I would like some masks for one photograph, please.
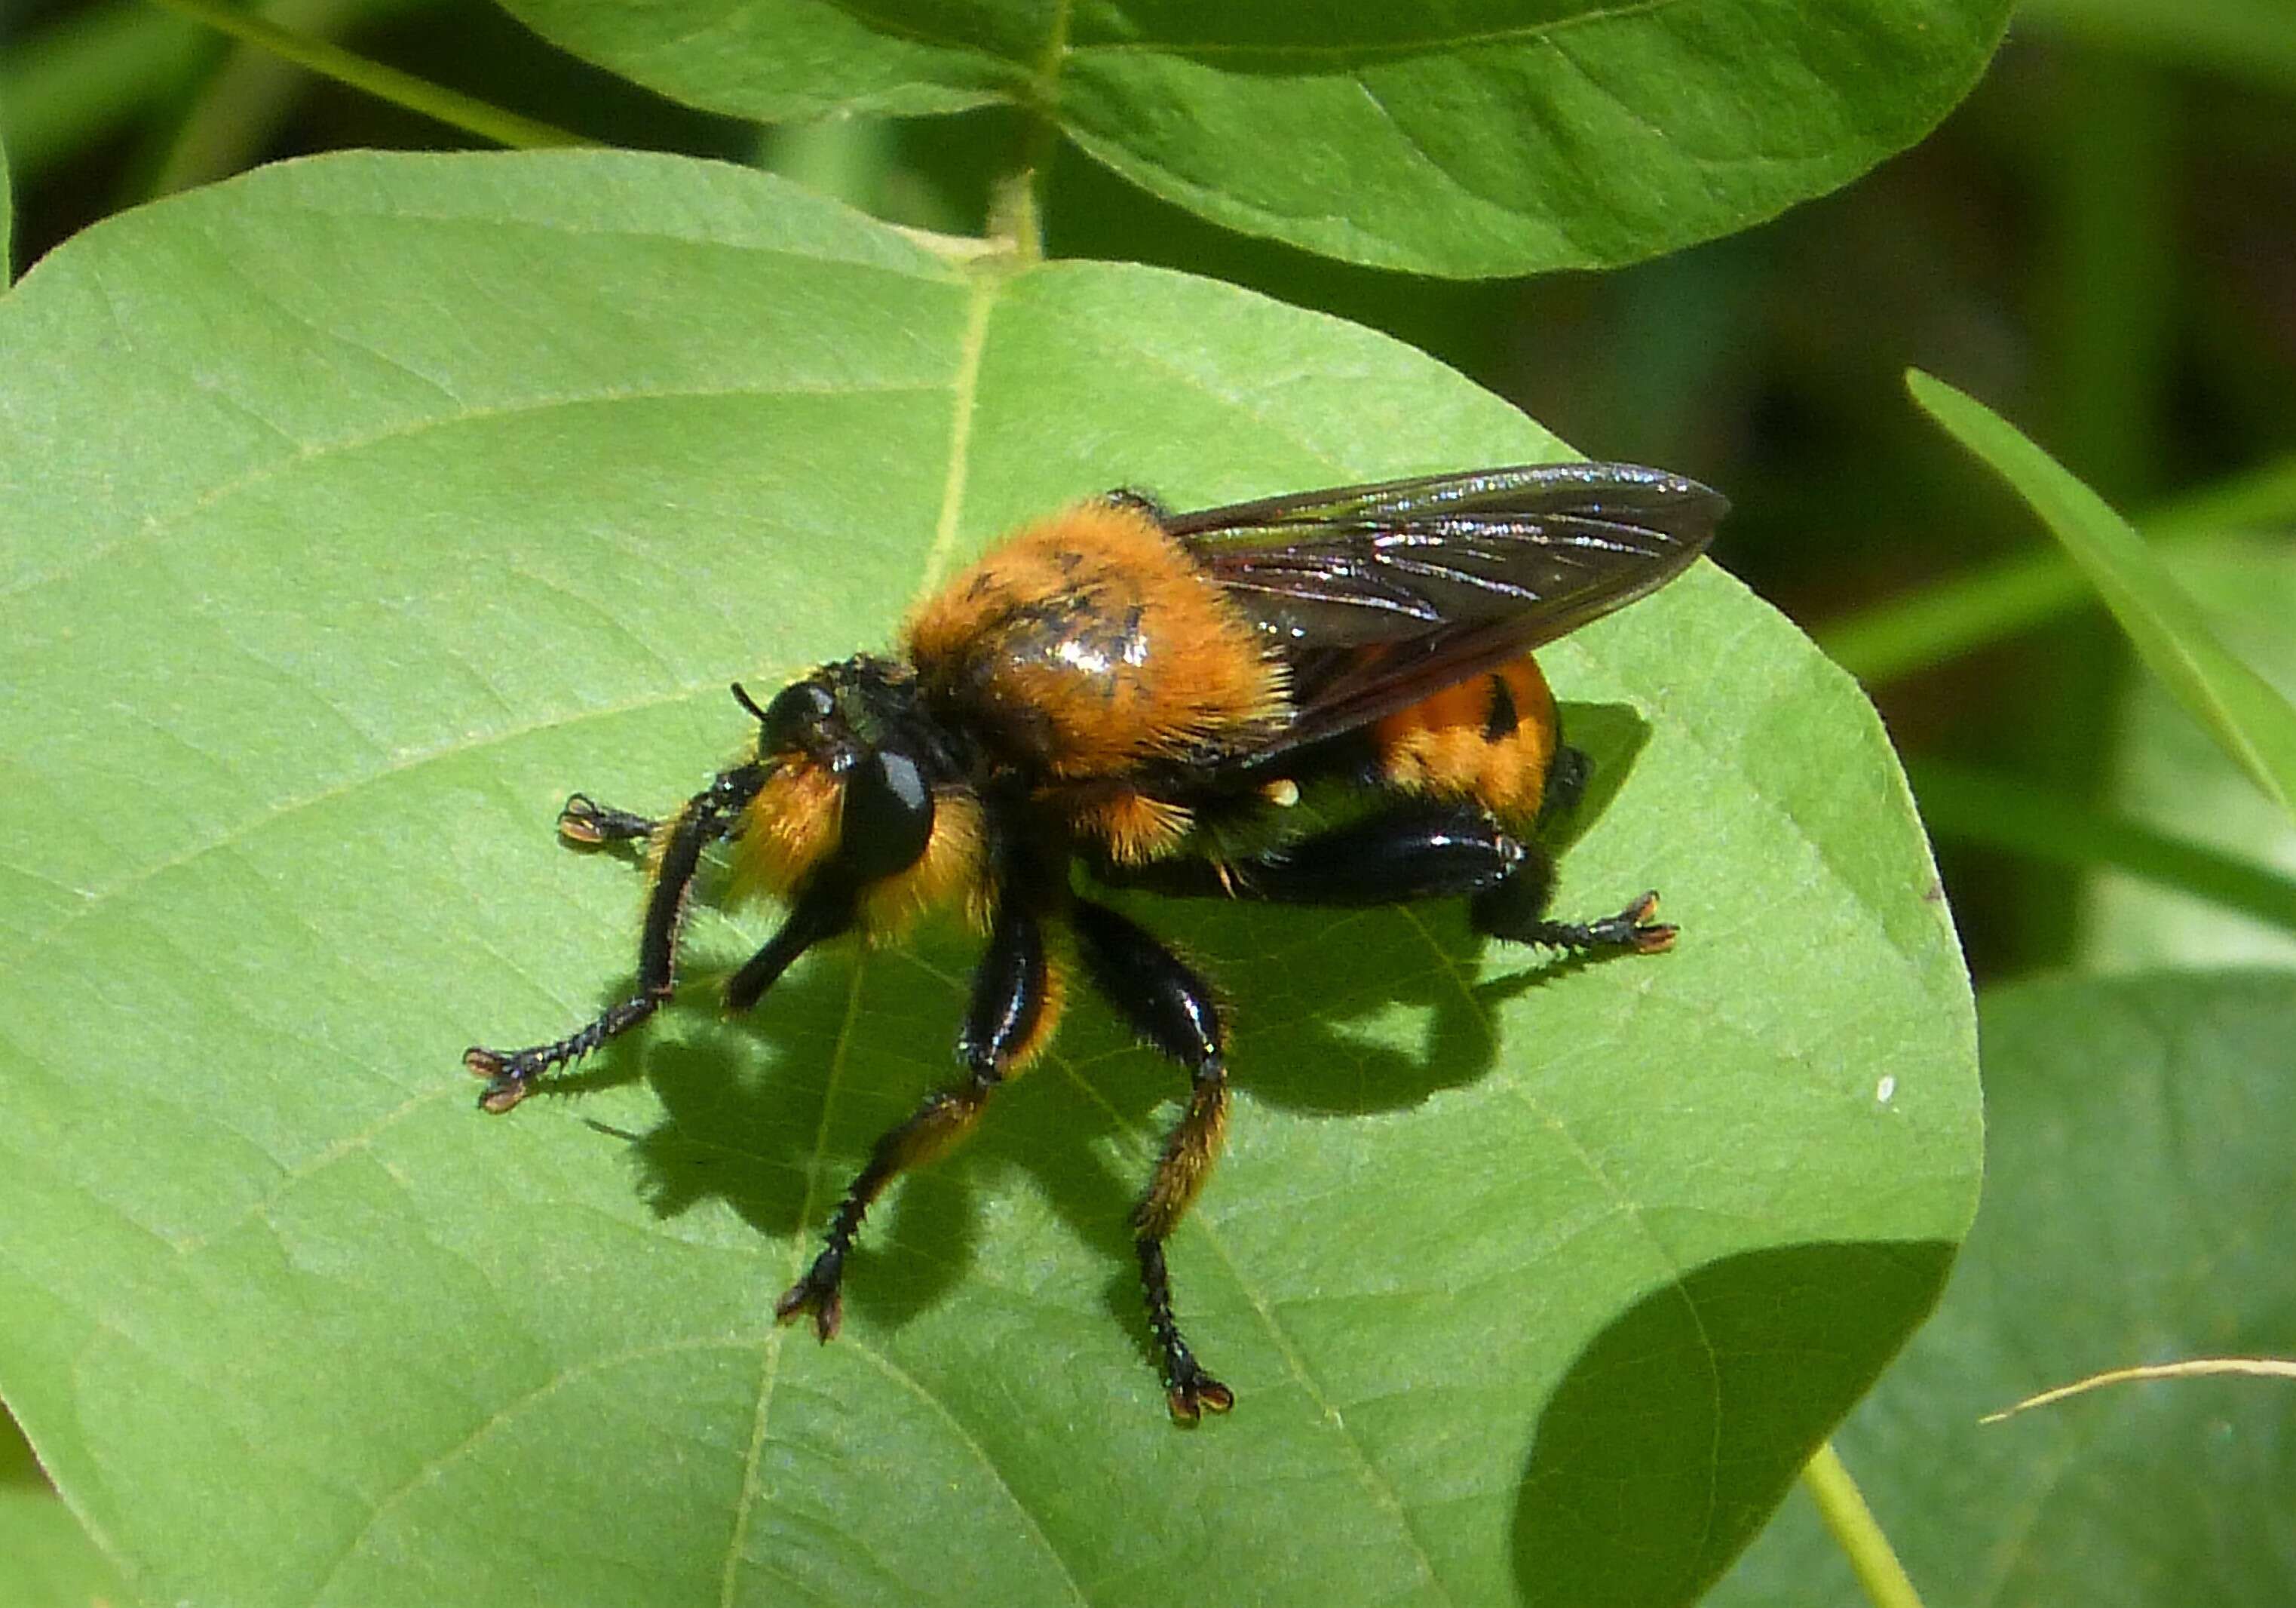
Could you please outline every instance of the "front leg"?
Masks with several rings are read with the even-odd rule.
[[[973,978],[972,998],[956,1050],[968,1072],[963,1083],[930,1095],[913,1115],[882,1136],[832,1216],[822,1249],[807,1271],[776,1302],[775,1317],[786,1322],[809,1311],[821,1341],[832,1339],[841,1322],[841,1280],[846,1259],[868,1209],[898,1175],[948,1152],[972,1130],[994,1091],[1037,1054],[1049,1039],[1059,1015],[1062,992],[1059,974],[1046,961],[1041,917],[1030,900],[1008,895],[998,909],[987,951]]]
[[[605,841],[662,829],[661,850],[652,865],[639,951],[637,992],[562,1038],[517,1050],[501,1051],[474,1046],[465,1051],[463,1062],[472,1074],[487,1080],[479,1100],[482,1109],[499,1115],[518,1104],[546,1073],[594,1050],[647,1019],[675,993],[677,945],[691,887],[706,846],[726,833],[763,782],[761,767],[750,764],[721,773],[664,825],[626,812],[604,809],[579,793],[570,798],[559,816],[560,833],[578,841]]]
[[[600,804],[583,792],[571,794],[562,807],[556,824],[560,835],[570,842],[585,845],[595,845],[649,838],[662,826],[661,821]]]

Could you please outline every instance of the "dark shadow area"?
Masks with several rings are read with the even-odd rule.
[[[1512,1536],[1518,1592],[1524,1604],[1653,1608],[1695,1602],[1768,1520],[1812,1452],[1872,1383],[1939,1296],[1956,1247],[1943,1242],[1815,1243],[1748,1252],[1709,1264],[1640,1300],[1600,1333],[1571,1366],[1542,1414],[1523,1472]],[[1639,1559],[1640,1568],[1620,1571],[1621,1557]]]
[[[1541,837],[1550,852],[1560,857],[1609,809],[1636,764],[1652,733],[1648,720],[1630,704],[1562,702],[1559,708],[1559,721],[1564,742],[1586,754],[1590,765],[1578,801],[1570,810],[1542,823]]]
[[[0,1487],[13,1489],[48,1489],[48,1481],[21,1429],[4,1410],[0,1410]]]
[[[538,1102],[644,1080],[661,1103],[661,1120],[642,1134],[592,1124],[627,1144],[649,1208],[666,1219],[715,1198],[769,1238],[811,1241],[877,1137],[958,1072],[954,1046],[978,942],[945,924],[865,959],[848,944],[808,955],[747,1014],[729,1017],[718,1004],[725,979],[746,955],[718,929],[691,946],[678,997],[653,1020],[535,1091]],[[1633,956],[1590,961],[1522,948],[1518,968],[1489,981],[1472,981],[1487,939],[1471,930],[1459,899],[1397,910],[1329,910],[1109,894],[1215,980],[1229,1021],[1231,1082],[1247,1098],[1292,1111],[1338,1116],[1405,1109],[1487,1073],[1498,1052],[1488,1013],[1495,1005],[1595,964],[1652,963]],[[1079,977],[1072,979],[1067,1015],[1048,1061],[997,1093],[971,1138],[950,1155],[897,1181],[873,1214],[848,1265],[847,1307],[888,1327],[904,1324],[960,1284],[977,1251],[980,1184],[1008,1169],[1027,1173],[1071,1232],[1110,1259],[1109,1308],[1151,1355],[1140,1308],[1128,1213],[1148,1175],[1121,1177],[1095,1143],[1123,1128],[1159,1140],[1187,1082],[1180,1069],[1139,1046]],[[1577,811],[1546,829],[1549,842],[1581,826],[1614,797],[1649,732],[1630,709],[1595,704],[1565,711],[1571,741],[1588,749],[1595,767]],[[635,869],[644,857],[629,844],[578,849]],[[600,1007],[627,997],[635,980],[626,972],[595,996]],[[1414,1013],[1410,1044],[1394,1042],[1397,1011]],[[700,900],[714,902],[707,873]]]

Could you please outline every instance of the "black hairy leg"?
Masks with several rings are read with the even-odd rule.
[[[868,1209],[898,1174],[945,1154],[972,1131],[995,1089],[1047,1039],[1058,1012],[1058,984],[1047,964],[1040,915],[1032,900],[1009,897],[999,905],[986,952],[973,977],[971,1000],[956,1048],[967,1074],[961,1083],[929,1095],[914,1114],[882,1135],[832,1215],[822,1249],[806,1272],[776,1302],[775,1314],[783,1322],[810,1312],[820,1340],[832,1339],[841,1323],[841,1280],[847,1258]]]
[[[1135,1208],[1132,1219],[1150,1331],[1154,1340],[1172,1418],[1194,1424],[1204,1412],[1225,1413],[1234,1405],[1234,1392],[1201,1366],[1182,1333],[1174,1309],[1164,1244],[1206,1182],[1221,1146],[1229,1105],[1220,1021],[1210,989],[1201,978],[1143,928],[1111,908],[1078,898],[1070,911],[1081,956],[1094,983],[1147,1043],[1187,1069],[1193,1080],[1187,1105],[1166,1138],[1148,1187]]]
[[[1673,948],[1678,929],[1652,920],[1659,902],[1656,890],[1645,891],[1617,914],[1588,922],[1557,922],[1546,917],[1554,882],[1553,859],[1535,843],[1526,843],[1523,861],[1499,884],[1476,894],[1470,902],[1470,919],[1476,931],[1509,940],[1542,945],[1579,954],[1614,952],[1656,954]]]
[[[560,831],[577,841],[603,841],[665,831],[661,850],[653,866],[641,935],[636,992],[560,1039],[507,1052],[472,1046],[463,1056],[466,1069],[487,1080],[479,1104],[489,1112],[506,1112],[531,1092],[537,1079],[644,1021],[672,997],[676,988],[677,947],[689,893],[705,847],[726,834],[763,782],[760,767],[749,764],[723,772],[665,824],[595,805],[584,795],[574,794],[560,815]],[[595,839],[581,835],[595,827]]]
[[[851,925],[855,914],[854,892],[841,880],[824,879],[810,885],[799,896],[779,929],[724,984],[724,998],[729,1011],[750,1009],[801,955],[816,944],[840,934]]]

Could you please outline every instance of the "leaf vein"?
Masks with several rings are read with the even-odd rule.
[[[520,1412],[575,1383],[632,1362],[687,1351],[718,1350],[746,1350],[756,1341],[750,1338],[711,1335],[657,1341],[583,1361],[511,1398],[465,1432],[459,1440],[423,1462],[374,1504],[366,1519],[319,1577],[309,1596],[314,1604],[324,1600],[331,1587],[387,1515],[421,1487],[433,1481],[445,1469],[472,1451]]]
[[[732,1608],[751,1516],[759,1500],[758,1484],[768,1426],[769,1407],[775,1391],[784,1330],[779,1322],[769,1323],[764,1341],[753,1421],[720,1584],[720,1608]],[[821,1173],[826,1156],[828,1129],[839,1084],[842,1081],[853,1038],[867,964],[865,955],[856,958],[850,971],[845,1015],[832,1053],[795,1234],[789,1271],[793,1280],[799,1274],[808,1243],[807,1234],[817,1201]]]
[[[1069,1562],[978,1437],[942,1400],[888,1356],[866,1346],[855,1344],[854,1352],[880,1369],[890,1380],[907,1390],[942,1420],[991,1477],[1059,1573],[1070,1598],[1080,1605],[1090,1600]]]

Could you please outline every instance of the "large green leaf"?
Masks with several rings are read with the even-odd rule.
[[[1736,230],[1839,186],[1926,133],[1975,82],[2006,24],[2007,0],[1849,0],[1814,11],[1770,0],[1685,0],[1624,7],[1578,0],[1398,0],[1342,7],[1156,0],[1078,5],[1069,0],[893,0],[862,9],[831,0],[504,0],[526,22],[563,46],[686,103],[775,121],[860,110],[918,114],[1006,102],[1044,115],[1082,150],[1138,185],[1218,223],[1358,262],[1447,275],[1485,275],[1620,264]]]
[[[2286,1355],[2296,1326],[2296,1284],[2284,1243],[2292,1196],[2288,1154],[2296,1136],[2296,980],[2284,974],[2181,972],[2116,980],[2054,980],[1988,994],[1982,1012],[1989,1153],[1985,1204],[1940,1309],[1836,1440],[1925,1601],[1969,1608],[2064,1604],[2151,1608],[2173,1602],[2275,1608],[2285,1604],[2296,1538],[2296,1452],[2285,1382],[2239,1378],[2120,1385],[1988,1426],[1978,1420],[2043,1389],[2124,1365],[2209,1356]],[[1798,1497],[1715,1594],[1715,1608],[1854,1601],[1846,1566]]]
[[[1201,1572],[1234,1597],[1683,1602],[1720,1569],[1933,1298],[1974,1192],[1979,1125],[1967,988],[1900,776],[1863,699],[1787,625],[1710,566],[1547,655],[1604,785],[1563,868],[1562,906],[1596,912],[1656,884],[1685,935],[1669,956],[1560,969],[1472,939],[1456,908],[1351,915],[1137,902],[1225,987],[1239,1093],[1231,1155],[1172,1247],[1184,1313],[1241,1405],[1193,1435],[1168,1423],[1136,1309],[1125,1218],[1180,1080],[1083,1001],[1046,1064],[1000,1097],[972,1147],[905,1184],[871,1225],[835,1345],[771,1325],[769,1309],[873,1136],[949,1071],[967,943],[810,957],[749,1020],[725,1021],[704,989],[591,1066],[589,1096],[485,1118],[455,1062],[464,1044],[555,1033],[627,984],[636,889],[626,866],[554,848],[549,822],[570,785],[637,806],[677,799],[744,735],[725,688],[883,641],[919,587],[1013,520],[1119,481],[1194,501],[1556,451],[1552,438],[1449,372],[1377,336],[1201,281],[1105,265],[960,270],[891,231],[755,173],[666,159],[587,155],[332,159],[273,169],[110,222],[56,252],[0,306],[4,717],[7,1077],[0,1081],[0,1383],[68,1497],[159,1599],[270,1603],[1160,1602]],[[772,918],[702,913],[693,951],[703,976],[738,961]]]

